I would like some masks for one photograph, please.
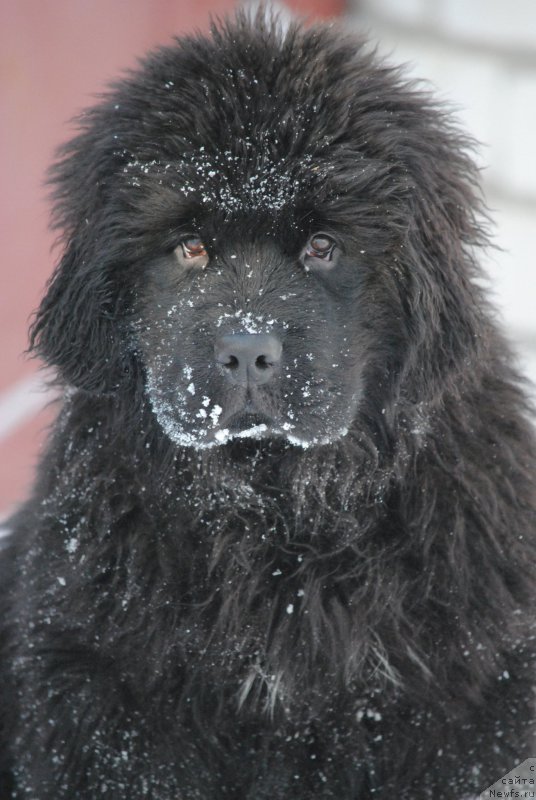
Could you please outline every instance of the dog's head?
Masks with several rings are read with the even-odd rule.
[[[64,381],[93,393],[130,391],[133,374],[143,374],[144,392],[163,430],[176,444],[205,448],[239,437],[282,437],[305,446],[343,437],[360,415],[389,417],[404,398],[416,404],[432,397],[461,359],[474,355],[478,312],[466,268],[471,259],[466,249],[479,238],[473,215],[472,170],[459,137],[426,99],[403,84],[396,72],[374,62],[363,45],[324,28],[293,28],[284,35],[274,27],[241,18],[206,38],[186,39],[147,58],[140,70],[116,86],[105,101],[82,118],[82,133],[67,146],[55,171],[58,226],[65,231],[66,250],[33,326],[33,343],[46,360],[57,366]]]

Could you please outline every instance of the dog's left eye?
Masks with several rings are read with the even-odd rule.
[[[174,252],[179,262],[188,262],[194,265],[204,268],[208,262],[208,253],[202,240],[197,236],[188,236],[182,240]]]
[[[303,255],[303,260],[305,265],[313,265],[317,262],[321,261],[326,262],[333,262],[337,249],[337,242],[330,236],[323,233],[318,233],[310,238]]]

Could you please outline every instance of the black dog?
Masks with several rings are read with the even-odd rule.
[[[478,282],[477,249],[484,244],[475,174],[463,139],[434,104],[369,54],[362,44],[324,27],[278,32],[277,26],[239,19],[152,55],[81,120],[81,131],[55,167],[56,224],[65,234],[65,252],[32,327],[32,348],[57,369],[66,396],[31,499],[17,517],[3,558],[2,643],[3,798],[38,800],[209,800],[423,798],[454,800],[470,797],[535,752],[533,738],[534,442],[508,349],[496,330]]]

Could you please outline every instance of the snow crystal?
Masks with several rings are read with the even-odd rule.
[[[222,444],[226,442],[227,442],[230,432],[228,429],[222,429],[215,434],[215,438],[218,442]]]
[[[79,546],[79,542],[75,537],[71,537],[67,542],[65,546],[67,551],[71,554],[75,553]]]
[[[214,427],[215,426],[216,426],[219,418],[223,410],[221,406],[215,404],[212,410],[209,415],[212,421]]]

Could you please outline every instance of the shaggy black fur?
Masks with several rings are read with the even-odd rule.
[[[211,38],[192,37],[153,54],[81,119],[81,130],[55,168],[57,226],[64,232],[65,252],[32,327],[32,347],[57,370],[66,395],[32,497],[14,521],[15,530],[2,556],[2,797],[37,800],[209,800],[423,798],[459,800],[475,793],[536,751],[533,736],[534,442],[522,392],[478,281],[477,251],[484,243],[475,175],[465,141],[431,100],[369,54],[364,45],[330,28],[290,29],[240,19],[213,29]],[[230,342],[270,342],[270,358],[260,349],[248,381],[236,379],[237,357],[219,355],[224,337],[243,334]],[[320,232],[324,259],[310,242]]]

